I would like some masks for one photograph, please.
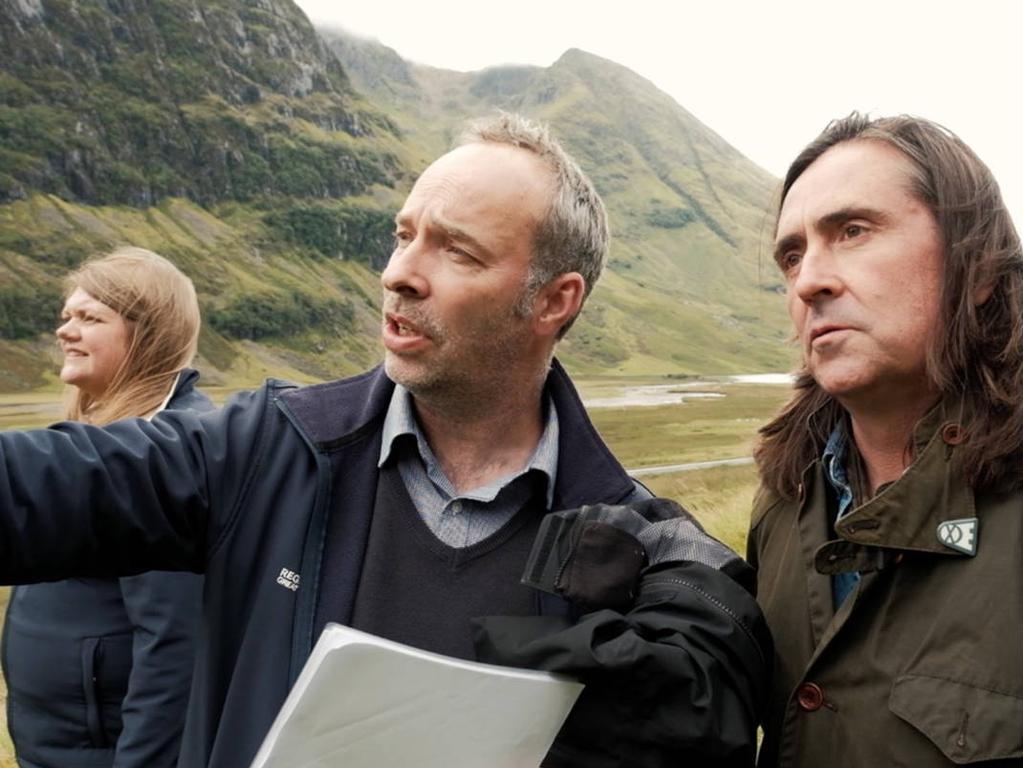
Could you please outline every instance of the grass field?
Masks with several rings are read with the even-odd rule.
[[[682,404],[620,408],[592,408],[591,415],[598,430],[626,467],[633,468],[748,456],[756,430],[787,398],[790,390],[785,386],[736,384],[718,382],[699,387],[701,392],[724,395],[716,398],[694,398]],[[708,531],[740,553],[744,553],[749,511],[757,484],[755,468],[747,464],[643,477],[644,483],[657,495],[678,500],[704,524]],[[36,426],[50,422],[53,412],[46,407],[58,397],[57,393],[33,395],[0,395],[0,428]],[[580,388],[585,398],[601,397],[638,384],[665,383],[664,379],[650,380],[581,380]],[[5,706],[0,713],[0,768],[15,768],[11,746],[5,729]],[[9,591],[0,587],[0,629]],[[213,399],[221,403],[227,393],[213,392]],[[0,704],[7,692],[0,679]]]
[[[720,398],[694,399],[679,405],[591,409],[591,416],[601,435],[626,467],[635,468],[750,456],[756,431],[789,397],[789,387],[774,385],[722,384],[699,390],[723,394]],[[756,470],[752,465],[732,466],[643,477],[642,481],[657,495],[677,500],[699,519],[708,531],[740,553],[744,553],[748,517],[757,484]]]

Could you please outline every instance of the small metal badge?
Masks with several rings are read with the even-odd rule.
[[[977,542],[979,531],[979,518],[969,518],[949,520],[941,522],[938,526],[936,531],[939,542],[949,548],[971,556],[975,555],[977,550]]]

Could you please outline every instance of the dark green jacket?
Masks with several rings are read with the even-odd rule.
[[[798,501],[786,501],[769,492],[760,493],[752,517],[748,556],[758,573],[758,598],[776,642],[774,686],[759,766],[844,767],[987,765],[1008,768],[1023,763],[1023,492],[976,494],[951,467],[959,437],[940,405],[920,422],[914,435],[916,460],[897,481],[843,518],[834,537],[829,531],[826,483],[819,460],[805,470]],[[943,521],[979,517],[978,546],[974,557],[954,550],[939,542],[937,531]],[[831,575],[844,569],[862,572],[860,583],[836,613],[832,605]]]

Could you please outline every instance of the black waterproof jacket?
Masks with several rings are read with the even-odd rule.
[[[478,657],[484,661],[563,673],[587,684],[545,761],[544,768],[667,768],[705,766],[736,768],[752,765],[756,752],[756,729],[767,706],[772,645],[770,635],[752,594],[754,571],[732,551],[706,534],[698,522],[674,501],[647,498],[624,506],[593,505],[548,515],[541,526],[523,581],[562,596],[589,612],[573,617],[491,617],[477,620],[475,636]]]
[[[205,571],[204,623],[180,763],[185,768],[243,768],[248,765],[312,648],[322,561],[329,514],[344,566],[331,590],[343,597],[330,621],[349,622],[373,510],[382,425],[393,387],[380,368],[353,378],[302,388],[271,381],[258,391],[237,396],[218,412],[201,415],[171,413],[151,422],[121,422],[103,429],[65,423],[49,430],[0,434],[0,581],[26,582],[80,575],[124,575],[154,568]],[[597,435],[564,370],[555,362],[546,386],[560,417],[559,458],[553,508],[566,509],[594,502],[616,503],[635,497],[635,485]],[[703,676],[715,687],[733,683],[712,662]],[[722,661],[746,652],[746,646],[716,648]]]

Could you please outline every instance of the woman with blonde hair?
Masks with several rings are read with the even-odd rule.
[[[190,685],[201,599],[202,577],[189,573],[152,572],[126,578],[89,578],[14,587],[5,622],[2,660],[8,687],[8,725],[20,768],[153,767],[175,765]],[[210,410],[209,400],[193,388],[199,374],[187,368],[195,355],[200,325],[198,302],[192,282],[165,258],[141,248],[120,248],[105,256],[88,261],[65,278],[65,302],[56,336],[64,357],[60,375],[67,388],[65,418],[102,425],[126,417],[152,418],[164,408]]]

